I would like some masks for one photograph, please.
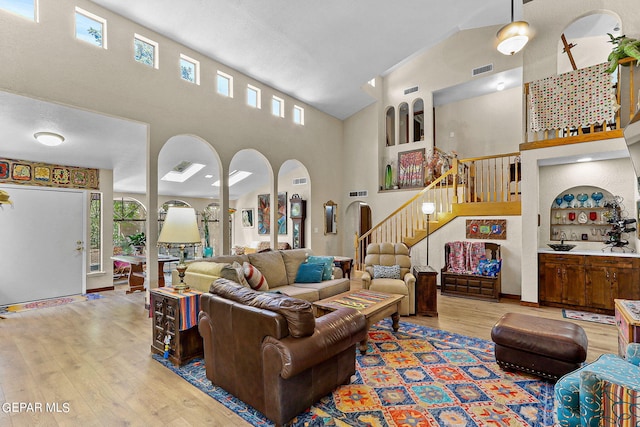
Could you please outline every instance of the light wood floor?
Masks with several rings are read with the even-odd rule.
[[[118,425],[149,426],[248,426],[242,419],[150,358],[151,321],[144,307],[144,295],[140,293],[126,295],[122,289],[103,293],[102,299],[9,315],[0,320],[0,406],[0,426],[114,426]],[[490,340],[490,329],[504,312],[519,312],[557,319],[562,319],[561,309],[524,307],[514,302],[492,303],[460,298],[438,296],[439,316],[434,318],[417,316],[403,317],[400,321],[411,322]],[[617,353],[616,327],[586,322],[578,322],[587,332],[589,339],[588,361],[594,360],[602,353]],[[42,404],[42,412],[8,413],[7,403]],[[60,413],[45,413],[47,404],[59,404]],[[68,412],[64,412],[63,402],[68,402]],[[358,281],[354,280],[351,287],[359,287]]]

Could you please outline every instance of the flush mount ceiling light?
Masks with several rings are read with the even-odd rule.
[[[496,86],[496,90],[499,91],[501,91],[505,89],[505,83],[503,82],[498,82]]]
[[[57,146],[63,143],[65,139],[63,136],[56,133],[50,132],[38,132],[34,134],[34,138],[40,143],[44,145],[51,146]]]
[[[524,21],[514,21],[514,5],[513,0],[511,0],[511,22],[507,25],[503,27],[498,31],[497,36],[498,41],[497,50],[505,55],[512,55],[520,51],[527,43],[529,39],[529,24]]]

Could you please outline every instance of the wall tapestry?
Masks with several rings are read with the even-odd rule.
[[[399,153],[398,154],[398,186],[401,188],[424,187],[424,184],[425,149],[418,149]]]
[[[496,219],[498,220],[466,220],[466,238],[471,239],[493,239],[506,240],[507,237],[506,232],[506,220]]]
[[[270,233],[270,194],[262,194],[258,196],[258,234],[267,235]],[[277,214],[278,230],[278,234],[287,234],[287,192],[282,192],[278,194],[278,210]]]
[[[0,183],[6,183],[46,187],[67,188],[88,189],[99,190],[99,173],[98,169],[66,166],[12,159],[0,158]]]

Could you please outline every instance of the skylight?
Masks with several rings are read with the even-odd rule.
[[[37,4],[37,0],[0,0],[0,9],[3,9],[21,16],[36,22],[38,22]]]
[[[138,62],[152,67],[157,69],[159,64],[158,51],[158,43],[151,40],[138,34],[134,34],[134,59]]]
[[[203,168],[204,168],[205,164],[193,163],[187,161],[183,161],[177,165],[160,179],[164,181],[177,182],[181,183],[184,182],[190,178]]]
[[[183,54],[180,54],[180,75],[183,80],[199,85],[200,84],[199,67],[199,61],[198,61]]]
[[[229,179],[228,186],[230,187],[252,175],[252,172],[237,170],[235,170],[229,173]],[[218,180],[211,185],[214,186],[219,187],[220,185],[220,180]]]
[[[217,92],[222,95],[228,97],[233,98],[233,77],[221,71],[217,71]]]
[[[77,39],[82,40],[88,43],[107,49],[107,22],[105,19],[91,13],[76,6],[75,23],[76,23],[75,34]]]
[[[247,85],[247,105],[251,106],[252,107],[260,109],[261,107],[261,90],[251,85]]]

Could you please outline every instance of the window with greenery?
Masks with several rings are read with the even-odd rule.
[[[158,44],[155,42],[140,35],[136,34],[134,36],[134,59],[138,62],[152,67],[158,69]]]
[[[76,7],[76,29],[75,33],[77,38],[86,42],[107,49],[107,38],[106,36],[107,24],[106,20],[80,8]]]
[[[113,213],[114,217],[113,228],[113,237],[114,253],[121,253],[128,254],[133,252],[134,250],[129,243],[127,237],[139,234],[144,232],[146,228],[146,211],[143,205],[135,199],[123,198],[114,200]]]
[[[222,95],[228,97],[233,98],[233,77],[218,70],[217,75],[217,92]]]
[[[90,272],[102,271],[102,229],[103,225],[102,216],[102,193],[91,193],[90,194],[90,207],[89,211],[90,215]]]
[[[0,0],[0,9],[2,9],[19,15],[26,18],[38,22],[37,11],[37,5],[36,0]]]
[[[180,75],[182,79],[191,83],[198,84],[200,83],[199,78],[199,61],[191,58],[185,55],[181,54],[180,57]]]
[[[261,107],[261,90],[251,85],[247,85],[247,104],[252,107],[260,109]]]

